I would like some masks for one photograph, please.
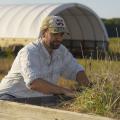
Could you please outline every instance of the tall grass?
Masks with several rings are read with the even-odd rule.
[[[84,66],[88,77],[94,84],[93,88],[89,89],[85,89],[83,92],[79,93],[77,91],[76,96],[76,98],[72,101],[67,102],[60,105],[60,109],[61,107],[64,109],[72,111],[96,114],[109,117],[116,118],[120,119],[120,67],[120,62],[118,61],[99,60],[86,59],[82,60],[79,59],[78,62],[79,62]],[[67,82],[64,83],[67,84]],[[70,83],[69,84],[71,87]]]
[[[10,57],[6,58],[1,58],[0,61],[0,80],[7,74],[11,67],[11,65],[13,61],[14,58],[13,57]]]
[[[77,96],[79,96],[75,102],[76,103],[78,102],[76,101],[81,101],[81,104],[86,111],[91,112],[98,114],[107,116],[111,116],[112,117],[117,115],[120,109],[120,75],[120,71],[119,66],[120,68],[120,62],[108,61],[107,60],[103,61],[97,60],[98,61],[92,60],[84,60],[83,63],[86,69],[86,72],[91,80],[93,81],[94,85],[93,89],[89,89],[84,92],[82,92],[84,93]]]
[[[120,55],[120,38],[111,38],[109,44],[109,51],[113,53],[119,53]]]
[[[120,60],[120,38],[112,38],[111,40],[110,38],[109,45],[109,55],[111,58],[112,59],[116,60],[114,59]]]
[[[116,58],[116,60],[111,57],[107,56],[104,60],[96,59],[97,60],[91,59],[78,59],[78,62],[84,66],[86,72],[88,77],[94,84],[93,88],[89,89],[85,89],[84,91],[80,93],[76,93],[76,98],[72,101],[67,102],[60,105],[60,109],[61,107],[64,109],[72,111],[88,113],[97,114],[104,116],[120,119],[120,62],[118,59],[118,58],[120,54],[120,39],[116,38],[118,39],[111,39],[109,46],[109,50],[112,54],[117,55]],[[72,84],[66,81],[62,81],[62,85],[65,83],[66,86],[68,84],[71,88]]]

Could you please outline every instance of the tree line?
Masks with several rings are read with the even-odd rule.
[[[109,37],[120,37],[120,18],[118,18],[106,19],[102,18],[102,20],[105,26]]]

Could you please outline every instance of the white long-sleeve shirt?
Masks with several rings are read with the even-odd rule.
[[[76,61],[70,52],[62,45],[57,49],[53,51],[52,56],[50,56],[48,52],[42,43],[42,40],[36,40],[36,41],[27,45],[19,51],[18,55],[17,56],[14,61],[10,71],[9,72],[3,79],[0,84],[0,94],[5,93],[7,93],[16,96],[17,98],[28,97],[36,97],[45,96],[45,94],[29,89],[29,85],[32,81],[36,79],[41,78],[51,83],[56,84],[60,76],[62,76],[70,80],[74,80],[76,79],[76,75],[78,71],[82,71],[84,70],[82,66],[76,62]]]

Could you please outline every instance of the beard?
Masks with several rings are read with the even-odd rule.
[[[62,42],[51,42],[50,44],[50,48],[53,49],[58,49],[60,47],[61,43]]]

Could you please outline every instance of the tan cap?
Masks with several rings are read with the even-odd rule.
[[[64,32],[65,34],[66,30],[66,26],[63,18],[59,16],[49,16],[45,18],[42,23],[41,27],[41,31],[46,30],[44,29],[49,29],[51,33],[55,33]]]

